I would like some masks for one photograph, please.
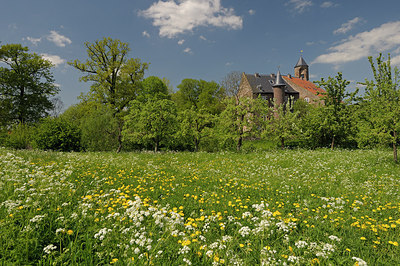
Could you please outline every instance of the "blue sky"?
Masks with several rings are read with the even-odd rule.
[[[392,64],[400,66],[400,0],[372,1],[368,0],[233,0],[87,0],[1,0],[2,12],[0,16],[0,39],[1,43],[20,43],[53,62],[56,66],[53,71],[57,83],[61,88],[60,97],[66,107],[78,102],[77,96],[90,90],[90,83],[79,82],[80,72],[65,63],[75,59],[86,60],[85,41],[91,42],[108,36],[128,43],[131,49],[130,56],[151,63],[145,76],[155,76],[168,78],[175,89],[184,77],[220,82],[226,74],[232,71],[267,73],[277,72],[278,66],[283,74],[294,72],[294,67],[302,50],[304,59],[310,66],[311,80],[318,80],[322,77],[335,76],[338,71],[342,71],[345,79],[352,81],[349,90],[355,89],[356,83],[372,76],[367,58],[370,54],[375,57],[381,52],[386,56],[391,52]]]

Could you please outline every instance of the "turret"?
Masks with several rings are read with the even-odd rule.
[[[285,87],[286,85],[281,75],[279,70],[278,70],[275,81],[273,85],[274,99],[276,105],[280,105],[284,103],[285,99]]]
[[[295,77],[309,81],[309,67],[301,55],[300,57],[295,67],[294,66],[295,72]]]

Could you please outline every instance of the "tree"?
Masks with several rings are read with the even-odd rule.
[[[226,107],[219,117],[219,126],[221,130],[221,136],[224,141],[233,141],[236,145],[236,149],[240,151],[244,138],[249,137],[256,136],[260,134],[261,124],[263,120],[262,114],[265,107],[264,106],[267,102],[260,98],[255,99],[247,98],[243,98],[238,105],[234,99],[228,99],[226,103]]]
[[[272,135],[275,139],[279,141],[282,149],[284,149],[285,145],[285,141],[293,139],[299,135],[298,121],[300,112],[298,111],[291,111],[287,103],[283,105],[268,107],[268,119],[265,124],[265,128],[264,135]]]
[[[179,110],[191,109],[193,106],[196,110],[203,109],[212,114],[218,114],[222,111],[223,107],[222,101],[225,96],[225,92],[223,88],[213,81],[209,82],[202,80],[189,79],[185,79],[177,86],[179,90],[171,97],[177,104]]]
[[[361,84],[366,85],[364,101],[364,104],[368,110],[368,115],[366,118],[369,123],[368,131],[372,135],[378,136],[379,141],[383,143],[391,142],[393,152],[393,158],[396,163],[398,161],[397,154],[397,143],[399,139],[400,121],[400,97],[399,82],[400,74],[398,68],[392,69],[390,62],[390,55],[388,55],[388,60],[384,61],[381,53],[376,59],[376,66],[371,56],[368,58],[374,75],[374,80],[366,80]]]
[[[149,144],[153,146],[154,151],[157,152],[162,144],[168,145],[172,137],[176,131],[176,115],[177,117],[176,105],[173,101],[165,99],[154,99],[143,103],[136,100],[132,101],[129,114],[125,118],[125,123],[123,133],[124,138],[136,143],[147,145]]]
[[[143,102],[154,99],[169,99],[169,93],[168,88],[164,82],[160,78],[153,76],[151,76],[145,79],[144,79],[141,85],[141,89],[138,91],[136,99],[142,102]]]
[[[7,44],[0,47],[0,61],[8,66],[6,67],[0,67],[0,115],[10,123],[17,122],[21,123],[30,122],[36,122],[41,118],[47,116],[49,111],[53,108],[51,97],[58,93],[59,89],[54,84],[54,79],[51,70],[53,64],[34,53],[29,53],[28,47],[23,47],[19,44]]]
[[[198,151],[200,143],[203,137],[205,137],[208,131],[206,130],[213,125],[214,116],[209,113],[203,109],[196,111],[194,107],[190,108],[192,109],[187,109],[182,111],[178,114],[179,126],[178,135],[185,139],[189,139],[193,143],[195,151]]]
[[[235,98],[237,102],[239,102],[239,98],[238,94],[240,89],[241,78],[242,74],[238,71],[232,71],[225,76],[221,83],[221,86],[226,89],[225,90],[228,97],[233,97]]]
[[[327,81],[322,78],[322,80],[314,82],[319,86],[325,89],[326,93],[323,93],[323,98],[325,106],[322,109],[323,112],[321,118],[323,118],[320,124],[328,138],[330,138],[330,145],[332,150],[334,149],[335,141],[346,138],[346,134],[352,128],[347,106],[354,98],[358,91],[357,90],[353,93],[346,93],[346,87],[350,82],[342,78],[342,73],[339,72],[335,78],[329,77]]]
[[[118,121],[109,105],[106,105],[91,101],[81,101],[80,103],[70,106],[61,116],[62,118],[75,124],[80,128],[81,134],[81,144],[83,149],[89,151],[109,151],[117,149],[118,145]]]
[[[68,63],[71,65],[86,74],[80,79],[85,82],[92,82],[90,94],[86,95],[93,100],[110,106],[119,122],[118,127],[119,131],[118,136],[118,144],[117,152],[121,151],[122,147],[122,137],[123,117],[126,113],[125,111],[128,103],[136,97],[140,82],[143,78],[144,72],[148,67],[148,63],[143,63],[137,58],[128,58],[128,53],[130,50],[127,43],[124,43],[119,40],[114,40],[110,38],[105,38],[102,40],[98,40],[93,43],[86,42],[85,45],[87,49],[88,59],[83,63],[78,60]]]

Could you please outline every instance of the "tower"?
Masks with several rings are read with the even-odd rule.
[[[309,67],[301,55],[297,63],[294,68],[295,70],[295,77],[309,81]]]
[[[272,87],[273,87],[274,99],[276,105],[279,105],[284,104],[285,98],[285,91],[284,89],[286,85],[281,75],[279,70],[278,70],[275,81]]]

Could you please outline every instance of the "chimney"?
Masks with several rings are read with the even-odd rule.
[[[291,74],[287,74],[287,76],[290,80],[291,78]]]

